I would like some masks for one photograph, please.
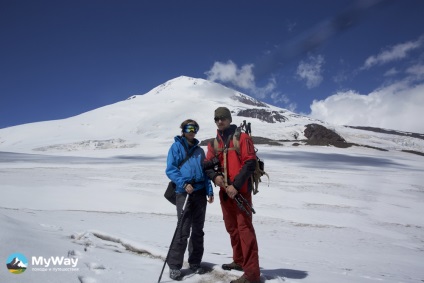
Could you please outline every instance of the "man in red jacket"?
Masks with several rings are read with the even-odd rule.
[[[220,187],[219,195],[226,229],[230,236],[233,253],[233,262],[229,264],[223,264],[222,268],[226,270],[234,269],[244,271],[244,275],[236,280],[230,281],[233,283],[260,283],[260,277],[258,248],[256,236],[252,221],[252,217],[248,215],[237,206],[235,199],[238,193],[245,198],[250,205],[252,204],[252,185],[250,181],[250,177],[255,170],[256,162],[256,156],[252,140],[248,134],[244,133],[240,133],[239,146],[239,152],[234,150],[233,137],[236,130],[237,126],[231,124],[232,120],[231,114],[228,108],[224,107],[220,107],[215,110],[215,122],[218,128],[217,132],[218,150],[216,150],[213,142],[209,143],[206,157],[205,169],[207,174],[214,184]],[[217,172],[212,166],[207,166],[206,164],[210,164],[219,163],[221,170]]]

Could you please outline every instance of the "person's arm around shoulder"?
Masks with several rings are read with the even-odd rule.
[[[211,203],[215,202],[214,201],[214,197],[213,190],[211,183],[209,179],[207,179],[207,188],[206,186],[207,194],[208,202]]]
[[[222,173],[216,172],[215,171],[212,165],[214,157],[215,158],[216,158],[213,143],[213,141],[208,143],[208,145],[206,157],[204,164],[208,164],[204,169],[206,174],[212,182],[216,185],[220,187],[225,187],[224,177],[223,177]]]
[[[211,184],[211,181],[206,171],[207,171],[205,167],[205,161],[207,164],[207,159],[204,151],[202,148],[202,154],[203,162],[202,166],[204,173],[205,183],[205,187],[207,195],[208,201],[209,203],[213,203],[214,199],[214,195],[213,188]],[[208,151],[209,153],[209,148]]]
[[[214,196],[213,187],[212,187],[210,179],[206,176],[205,177],[205,186],[207,194],[208,201],[209,203],[213,203],[214,201]]]

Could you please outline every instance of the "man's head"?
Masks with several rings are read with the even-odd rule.
[[[225,107],[218,107],[215,111],[215,115],[214,119],[217,126],[219,130],[224,130],[229,127],[232,121],[231,113],[229,109]]]

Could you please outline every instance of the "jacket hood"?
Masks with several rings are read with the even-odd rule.
[[[189,147],[189,146],[188,142],[186,138],[182,136],[175,136],[174,139],[175,142],[177,142],[181,143],[184,147],[188,149]],[[199,143],[199,139],[198,141],[195,137],[193,141],[194,141],[194,146],[197,146]]]

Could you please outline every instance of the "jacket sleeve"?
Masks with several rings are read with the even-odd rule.
[[[201,152],[201,158],[203,162],[203,163],[199,165],[202,167],[202,168],[204,180],[204,186],[206,190],[206,194],[209,196],[213,196],[214,195],[213,190],[210,179],[206,173],[205,167],[204,166],[206,158],[205,153],[203,149],[199,147],[199,149]]]
[[[254,148],[252,139],[246,134],[242,133],[240,137],[240,157],[242,165],[241,169],[234,179],[233,186],[238,190],[240,190],[256,169],[256,154]]]
[[[210,180],[214,181],[215,177],[221,174],[215,172],[215,171],[212,165],[213,161],[212,161],[215,157],[215,152],[213,144],[213,139],[212,141],[208,143],[206,157],[204,161],[203,166],[205,173],[208,177]]]
[[[185,181],[178,167],[182,160],[179,151],[178,145],[175,142],[171,147],[168,152],[167,161],[166,174],[170,180],[174,182],[176,185],[176,192],[181,192],[179,193],[185,192],[183,188],[185,184]]]
[[[205,185],[206,191],[208,196],[212,196],[214,195],[213,188],[211,184],[211,182],[209,178],[207,176],[205,179]]]

